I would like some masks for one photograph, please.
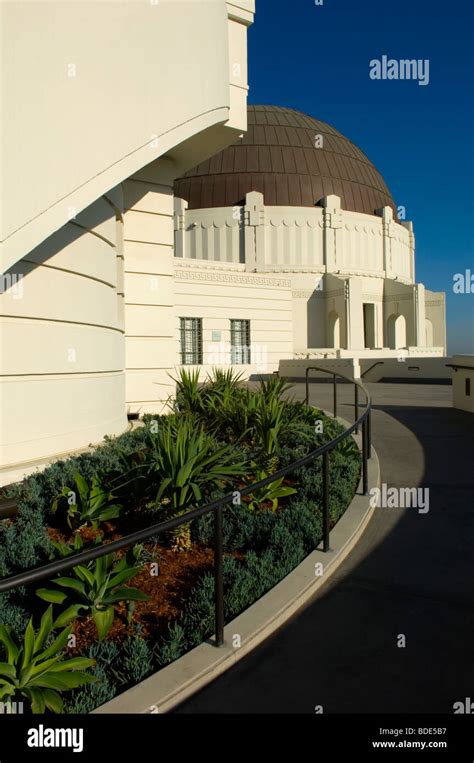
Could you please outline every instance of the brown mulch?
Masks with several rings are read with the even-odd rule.
[[[191,588],[196,584],[203,574],[213,568],[213,550],[194,545],[192,550],[179,552],[160,546],[145,546],[146,551],[153,552],[154,562],[147,562],[137,576],[130,581],[129,585],[139,589],[150,596],[150,600],[134,602],[135,607],[129,622],[127,615],[127,605],[123,602],[115,605],[116,616],[105,640],[111,639],[121,642],[128,636],[136,635],[136,625],[140,624],[143,636],[148,637],[158,632],[163,632],[169,623],[178,617]],[[96,627],[91,617],[75,621],[73,632],[76,637],[76,644],[71,653],[83,653],[89,646],[97,641]],[[155,561],[158,565],[158,575],[153,575],[151,566]]]
[[[177,551],[163,545],[150,542],[143,544],[147,560],[139,574],[126,584],[139,589],[150,597],[147,601],[130,602],[131,608],[125,601],[114,605],[116,614],[112,625],[105,638],[121,643],[127,636],[136,636],[138,624],[143,637],[153,640],[153,636],[166,631],[169,624],[179,617],[190,592],[205,572],[213,570],[214,549],[194,544],[189,551]],[[72,544],[75,534],[80,535],[84,544],[84,550],[92,547],[94,540],[101,537],[104,544],[116,540],[153,523],[146,511],[133,511],[117,519],[102,523],[100,531],[85,525],[74,530],[67,525],[64,517],[57,517],[57,527],[48,527],[48,534],[51,540]],[[74,621],[73,632],[76,637],[75,647],[70,649],[71,654],[84,654],[90,646],[97,642],[97,631],[91,616]],[[158,575],[152,575],[152,564],[158,564]],[[278,510],[284,510],[287,499],[282,498]],[[241,501],[245,505],[251,501],[251,496],[244,496]],[[118,559],[128,553],[125,549],[117,553]],[[243,559],[245,554],[234,552],[235,558]],[[271,508],[271,502],[266,502],[259,508]],[[283,484],[292,486],[293,480],[285,479]]]

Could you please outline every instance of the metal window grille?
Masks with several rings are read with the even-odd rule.
[[[180,352],[182,365],[201,365],[203,361],[202,338],[202,318],[180,318]]]
[[[251,364],[250,334],[250,320],[231,319],[231,364]]]

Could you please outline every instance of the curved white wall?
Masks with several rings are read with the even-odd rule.
[[[177,246],[178,254],[187,258],[223,262],[244,263],[247,259],[245,229],[253,226],[262,233],[255,255],[257,270],[336,272],[397,278],[404,283],[413,283],[413,235],[410,228],[385,218],[391,211],[389,207],[384,210],[384,216],[369,215],[347,211],[339,208],[329,211],[322,207],[307,208],[260,205],[258,223],[249,223],[248,206],[189,210],[181,201],[184,220],[181,245]],[[327,197],[332,200],[339,197]]]
[[[15,271],[23,276],[0,296],[2,314],[1,325],[1,446],[2,482],[21,477],[27,461],[38,462],[62,452],[99,441],[105,433],[113,434],[123,431],[127,424],[125,412],[124,380],[123,313],[120,292],[121,268],[121,229],[120,210],[109,200],[103,197],[16,264]],[[116,203],[118,195],[116,191],[112,198]]]
[[[3,89],[2,166],[0,197],[1,269],[5,274],[0,292],[1,338],[0,371],[0,484],[17,479],[47,459],[122,431],[127,426],[126,406],[149,405],[169,390],[166,371],[176,363],[176,345],[173,332],[172,261],[173,252],[172,183],[184,171],[235,141],[247,124],[247,27],[253,21],[254,1],[132,0],[128,2],[78,2],[32,3],[1,3]],[[122,185],[127,199],[123,210]]]
[[[2,272],[67,222],[70,209],[83,210],[104,193],[165,153],[176,166],[175,176],[229,144],[246,126],[247,71],[246,28],[253,20],[254,0],[200,2],[195,0],[130,0],[122,2],[72,0],[67,2],[0,3],[2,34],[2,166],[0,194],[0,259]]]

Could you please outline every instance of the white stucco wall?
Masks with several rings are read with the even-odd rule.
[[[23,258],[17,266],[23,278],[0,296],[1,308],[4,315],[0,320],[1,354],[0,417],[0,478],[3,482],[20,477],[26,465],[30,468],[50,456],[100,440],[105,433],[113,434],[123,431],[127,424],[124,405],[124,386],[123,309],[120,288],[122,264],[120,254],[121,226],[120,219],[120,194],[116,192],[100,199]]]
[[[159,167],[149,166],[124,184],[124,201],[125,205],[124,222],[126,361],[126,401],[128,409],[132,411],[150,412],[161,411],[164,402],[173,391],[173,385],[168,373],[176,363],[174,327],[173,199],[171,183],[157,182],[164,176]]]
[[[278,369],[280,358],[291,356],[293,348],[291,282],[286,278],[247,273],[243,266],[224,266],[176,261],[175,280],[175,323],[176,351],[179,352],[179,317],[203,318],[203,364],[201,368],[203,376],[215,366],[228,367],[230,363],[230,319],[250,319],[251,347],[251,364],[235,366],[246,377],[252,374],[270,373]],[[213,341],[213,332],[218,332],[218,337]]]
[[[255,247],[254,259],[257,270],[297,272],[302,270],[310,272],[332,272],[350,275],[365,274],[399,279],[402,283],[412,283],[412,253],[413,237],[410,229],[392,220],[390,208],[385,208],[380,216],[356,213],[341,209],[339,197],[331,196],[322,201],[326,207],[264,206],[262,193],[248,194],[246,206],[187,210],[186,203],[181,201],[175,210],[183,219],[177,236],[179,256],[194,259],[204,259],[222,262],[248,262],[253,255],[249,248]],[[257,210],[255,214],[249,198],[256,199]],[[254,229],[247,239],[245,234],[248,228]]]
[[[170,389],[167,371],[177,362],[174,333],[172,179],[233,141],[246,127],[247,72],[246,31],[253,18],[254,0],[209,0],[175,0],[83,3],[71,2],[2,3],[2,89],[1,260],[6,279],[2,279],[0,341],[1,485],[64,453],[85,447],[127,427],[126,410],[150,406]]]
[[[246,26],[253,20],[254,0],[237,0],[228,4],[222,0],[161,0],[157,3],[130,0],[122,3],[109,0],[91,3],[73,0],[62,2],[4,2],[0,5],[2,37],[2,152],[0,236],[2,272],[70,219],[71,209],[78,213],[109,189],[166,152],[177,165],[176,175],[228,144],[231,139],[221,125],[235,129],[235,139],[246,124],[247,66],[246,59]],[[197,134],[214,127],[212,135]]]
[[[452,358],[450,362],[456,367],[452,369],[453,391],[453,406],[458,409],[474,413],[474,355],[457,355]]]
[[[248,272],[280,274],[292,282],[293,351],[299,353],[318,348],[335,349],[333,327],[335,320],[338,325],[340,348],[359,353],[365,350],[364,323],[364,303],[374,312],[373,341],[372,351],[405,347],[431,348],[438,355],[440,346],[445,347],[445,318],[441,295],[432,295],[426,308],[424,285],[415,283],[414,236],[412,222],[396,223],[390,206],[378,211],[375,216],[342,210],[339,197],[332,195],[322,199],[320,207],[306,208],[265,205],[262,193],[250,192],[243,206],[188,210],[186,201],[175,199],[175,254],[184,262],[240,263]],[[433,341],[429,343],[431,325]]]

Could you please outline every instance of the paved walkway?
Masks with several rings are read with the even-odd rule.
[[[315,705],[323,705],[324,713],[437,713],[452,713],[453,703],[474,695],[474,416],[451,409],[451,387],[431,385],[368,384],[373,400],[373,443],[380,457],[382,482],[394,487],[430,487],[430,511],[421,515],[414,509],[378,509],[358,545],[312,602],[271,639],[175,711],[181,713],[314,713]],[[331,409],[331,386],[314,383],[311,387],[311,402]],[[340,416],[350,419],[348,387],[341,386]],[[399,633],[406,637],[406,648],[396,647]],[[302,385],[297,386],[297,395],[303,397]]]

